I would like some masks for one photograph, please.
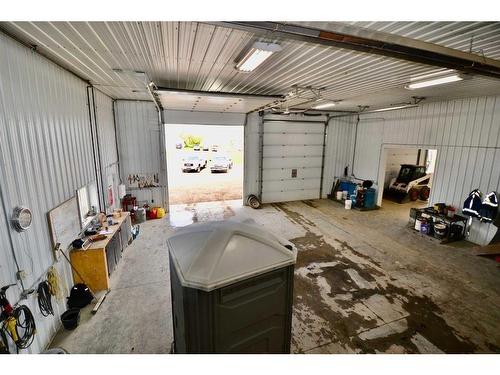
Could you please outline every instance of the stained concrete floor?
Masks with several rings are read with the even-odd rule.
[[[295,274],[292,338],[292,353],[471,353],[500,352],[500,270],[493,261],[475,256],[470,243],[462,242],[444,246],[407,228],[408,206],[385,201],[382,210],[365,212],[344,210],[339,204],[326,200],[314,200],[268,205],[256,210],[241,206],[241,201],[233,201],[172,206],[171,212],[166,218],[141,224],[141,236],[126,249],[122,260],[111,279],[111,291],[96,315],[91,316],[88,310],[83,311],[81,324],[72,332],[61,331],[52,342],[52,347],[62,347],[72,353],[168,353],[172,342],[172,332],[168,260],[165,239],[176,227],[202,221],[227,219],[231,217],[252,218],[258,224],[294,242],[299,250]]]

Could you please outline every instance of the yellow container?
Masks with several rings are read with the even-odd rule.
[[[160,207],[158,207],[157,210],[157,218],[161,218],[165,216],[166,213],[164,208]]]

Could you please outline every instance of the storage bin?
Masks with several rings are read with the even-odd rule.
[[[164,208],[160,207],[158,207],[157,210],[157,218],[162,218],[164,217],[166,213]]]
[[[144,208],[138,208],[135,213],[135,219],[136,223],[142,223],[146,221],[146,209]]]
[[[174,338],[173,353],[290,353],[294,266],[297,253],[293,243],[280,239],[256,226],[244,223],[225,221],[191,225],[180,230],[167,240],[169,250]]]
[[[373,188],[367,188],[369,189],[365,189],[364,203],[364,207],[370,209],[375,207],[376,205],[376,190]]]

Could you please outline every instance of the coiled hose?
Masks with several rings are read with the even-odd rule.
[[[1,328],[6,332],[7,332],[11,339],[15,342],[17,349],[25,349],[29,347],[33,342],[36,331],[36,327],[35,320],[30,310],[26,305],[20,305],[13,309],[12,316],[16,319],[14,328],[15,332],[14,334],[4,327]]]
[[[54,315],[54,311],[52,305],[52,296],[50,292],[50,287],[48,281],[42,281],[38,286],[37,292],[38,296],[38,303],[41,314],[45,317],[50,315]]]

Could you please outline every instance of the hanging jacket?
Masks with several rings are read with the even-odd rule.
[[[479,218],[481,217],[480,213],[481,207],[482,209],[481,192],[478,190],[480,189],[476,189],[472,191],[464,202],[462,211],[463,215]]]
[[[489,223],[493,222],[497,216],[498,210],[498,200],[496,192],[490,192],[484,198],[479,212],[481,217],[481,221]]]

